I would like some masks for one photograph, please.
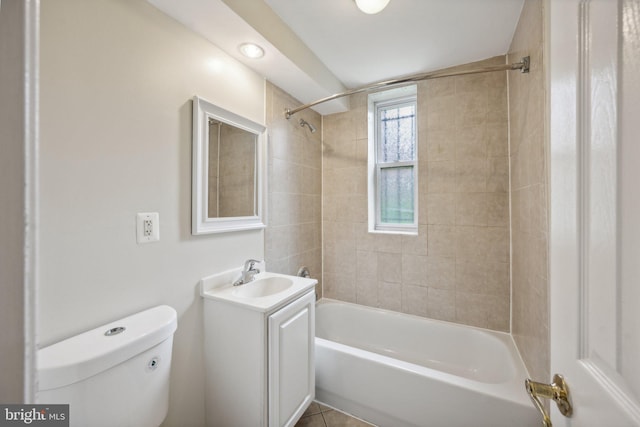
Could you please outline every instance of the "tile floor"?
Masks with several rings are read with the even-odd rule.
[[[317,402],[313,402],[295,426],[296,427],[376,427],[372,424],[370,424],[340,412],[332,409]]]

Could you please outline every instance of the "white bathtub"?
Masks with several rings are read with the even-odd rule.
[[[527,373],[509,334],[416,317],[327,299],[318,302],[316,313],[316,399],[322,402],[380,426],[389,427],[456,427],[485,426],[490,427],[539,426],[542,420],[526,394],[524,383]]]

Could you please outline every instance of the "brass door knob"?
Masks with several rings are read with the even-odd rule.
[[[569,398],[569,389],[562,375],[555,374],[551,384],[546,384],[533,381],[529,379],[525,379],[525,387],[535,406],[541,413],[543,417],[543,425],[546,427],[553,427],[550,418],[540,399],[541,397],[555,401],[561,414],[567,417],[571,417],[573,410]]]

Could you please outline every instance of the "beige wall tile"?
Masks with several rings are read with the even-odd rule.
[[[360,140],[368,138],[368,125],[367,121],[368,107],[368,99],[366,93],[362,93],[351,96],[349,103],[351,111],[354,117],[356,129],[356,139]]]
[[[455,228],[455,254],[457,259],[481,261],[487,259],[488,244],[487,231],[487,227],[473,226],[460,226]]]
[[[300,212],[301,217],[300,218],[301,222],[308,223],[317,223],[317,219],[321,217],[321,195],[315,194],[303,194],[300,198],[301,205]]]
[[[435,130],[430,129],[426,133],[426,145],[427,149],[426,158],[420,156],[421,159],[429,161],[450,161],[455,160],[456,148],[455,129]]]
[[[487,125],[485,134],[487,142],[487,154],[491,157],[504,157],[508,156],[508,139],[507,124],[505,121],[504,123]]]
[[[458,129],[456,133],[455,152],[455,160],[461,160],[477,158],[484,159],[487,157],[488,147],[488,138],[486,130],[486,126],[482,126],[466,127]]]
[[[285,258],[289,255],[289,235],[290,233],[288,224],[283,226],[273,226],[268,228],[265,232],[265,238],[266,244],[265,253],[267,257],[267,261]],[[268,268],[272,268],[270,264]]]
[[[453,290],[455,287],[455,258],[448,258],[433,256],[429,256],[426,261],[427,265],[426,285],[430,288]]]
[[[377,260],[378,270],[378,279],[383,282],[390,283],[401,283],[402,279],[402,255],[395,253],[378,252]]]
[[[549,357],[548,278],[548,215],[547,144],[544,118],[548,113],[545,107],[546,87],[545,89],[543,42],[543,2],[539,0],[525,0],[520,19],[508,55],[509,61],[516,61],[527,54],[533,59],[530,74],[509,73],[510,156],[511,174],[512,258],[512,333],[528,370],[533,377],[550,378]]]
[[[456,218],[456,193],[429,193],[426,198],[427,220],[427,224],[442,225],[454,225]]]
[[[428,244],[428,253],[430,256],[451,257],[455,256],[456,252],[456,246],[451,244],[456,240],[456,227],[452,226],[436,225],[428,225],[428,232],[429,237]]]
[[[398,254],[402,253],[402,242],[404,236],[395,234],[376,233],[373,237],[374,237],[374,246],[376,251],[380,252]]]
[[[332,283],[333,277],[355,277],[355,299],[358,303],[456,322],[456,263],[484,262],[480,280],[469,273],[469,280],[475,279],[471,287],[460,286],[469,301],[474,299],[478,305],[486,304],[492,309],[498,306],[497,301],[507,302],[506,315],[508,325],[509,289],[504,280],[508,273],[504,250],[508,245],[508,154],[506,73],[496,73],[461,78],[449,78],[420,82],[418,86],[419,163],[418,172],[419,236],[368,233],[367,190],[367,159],[368,145],[366,124],[367,108],[366,94],[351,98],[351,111],[323,117],[323,194],[322,205],[325,290],[325,295],[342,295],[350,301],[354,298],[353,288]],[[480,310],[481,314],[462,319],[467,323],[504,329],[505,307],[499,306],[499,313],[494,316],[487,307]],[[467,65],[471,67],[506,63],[503,56]],[[306,220],[307,216],[302,208],[300,217]],[[300,199],[303,207],[307,199]]]
[[[323,145],[329,143],[333,143],[337,146],[340,145],[335,142],[342,142],[349,143],[356,140],[356,118],[354,114],[350,112],[346,112],[325,116],[323,118]],[[327,155],[326,149],[322,155]]]
[[[450,96],[434,97],[428,102],[426,107],[427,123],[427,128],[430,130],[441,130],[454,128],[456,125],[456,117],[455,112],[458,107],[458,100],[456,96]]]
[[[427,255],[402,254],[402,271],[401,282],[405,285],[413,285],[424,286],[426,285],[427,271]]]
[[[355,224],[350,222],[345,222],[325,221],[324,226],[324,244],[335,244],[340,241],[347,241],[351,242],[356,238],[357,228]],[[355,249],[358,246],[354,245]]]
[[[274,226],[285,225],[289,224],[290,212],[291,206],[290,195],[287,193],[270,192],[269,197],[268,209],[269,211],[268,216],[270,225]]]
[[[509,198],[507,193],[486,193],[487,203],[487,226],[503,226],[509,222]]]
[[[421,93],[424,92],[425,96],[427,102],[431,102],[432,98],[454,95],[455,91],[455,83],[454,79],[448,78],[441,79],[437,79],[429,81],[424,81],[419,84],[419,88],[421,89]]]
[[[487,159],[483,158],[465,158],[467,159],[456,160],[455,167],[455,192],[483,192],[487,191],[486,181],[488,169]]]
[[[456,225],[467,225],[486,226],[488,222],[489,208],[488,193],[458,193],[455,195],[456,199],[456,210],[455,221]]]
[[[376,251],[377,249],[376,239],[377,235],[373,233],[368,233],[368,224],[364,222],[355,224],[356,242],[356,246],[358,250],[371,251]]]
[[[289,179],[289,173],[288,162],[284,160],[280,159],[274,158],[271,163],[269,171],[269,177],[270,183],[273,187],[278,189],[280,193],[291,193],[291,183]]]
[[[342,139],[344,138],[341,134],[339,139],[330,139],[325,136],[323,143],[323,167],[330,169],[349,167],[357,165],[358,159],[356,154],[357,140],[352,140]]]
[[[369,279],[375,282],[378,277],[378,257],[376,252],[369,251],[365,251],[357,250],[357,270],[359,279]]]
[[[465,324],[503,331],[508,331],[509,327],[509,304],[508,297],[502,297],[480,294],[475,294],[463,292],[456,292],[456,321]]]
[[[269,190],[267,195],[268,217],[268,226],[265,232],[265,257],[269,270],[289,274],[296,274],[299,267],[304,265],[310,268],[312,275],[321,284],[320,293],[328,288],[328,296],[338,297],[336,281],[332,278],[325,284],[323,280],[321,235],[322,231],[322,185],[321,178],[322,172],[321,137],[320,132],[313,134],[297,126],[297,122],[285,119],[281,113],[285,106],[299,103],[274,85],[267,83],[267,125],[270,136],[268,159]],[[302,117],[319,128],[322,120],[319,114],[305,110]],[[348,251],[341,245],[337,245],[339,251]]]
[[[509,230],[505,227],[486,227],[486,258],[488,260],[494,260],[500,262],[509,262]]]
[[[480,261],[471,261],[465,262],[461,261],[457,261],[455,267],[455,287],[456,291],[467,293],[482,293],[486,284],[486,271],[485,264]]]
[[[393,283],[382,281],[378,281],[378,291],[379,307],[384,309],[396,311],[401,311],[402,307],[402,285],[399,283]]]
[[[323,247],[324,257],[324,270],[336,274],[341,273],[354,275],[356,271],[356,249],[351,247],[350,242],[344,241],[338,241],[336,242],[325,242]]]
[[[363,277],[358,276],[356,283],[356,302],[359,304],[375,307],[379,307],[378,300],[378,284],[377,279],[373,278],[369,278]]]
[[[418,228],[418,235],[406,235],[402,236],[402,253],[404,254],[427,255],[428,243],[428,227],[425,225],[420,225]]]
[[[428,192],[433,193],[449,193],[455,191],[456,179],[456,163],[453,161],[427,161]]]
[[[486,192],[503,193],[507,193],[509,190],[509,166],[507,157],[490,157],[488,160],[488,166],[486,186]]]
[[[457,110],[454,116],[456,127],[465,127],[482,125],[486,124],[487,120],[488,107],[487,102],[487,91],[471,91],[458,94],[456,90],[456,104]]]
[[[457,291],[469,293],[480,293],[490,295],[500,296],[509,295],[509,264],[499,262],[457,261],[455,266],[456,288]]]
[[[508,332],[510,327],[510,315],[509,310],[510,304],[509,297],[501,296],[488,296],[487,299],[486,306],[488,309],[486,328],[501,331]]]
[[[475,92],[486,93],[487,89],[488,79],[488,74],[472,74],[468,75],[451,78],[455,85],[455,94],[462,94],[470,92]]]
[[[455,291],[431,288],[428,288],[428,316],[435,319],[449,321],[456,321],[456,304]]]
[[[422,316],[426,317],[428,314],[428,288],[420,286],[408,285],[402,285],[402,312],[414,315]]]
[[[323,212],[323,219],[326,221],[332,221],[351,222],[355,223],[366,222],[367,218],[367,200],[365,195],[340,195],[332,196],[328,195],[324,197]]]

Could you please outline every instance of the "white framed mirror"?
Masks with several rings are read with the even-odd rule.
[[[266,130],[265,126],[226,110],[196,96],[193,100],[193,129],[192,146],[193,154],[192,177],[192,234],[196,235],[265,228],[263,199],[264,201],[265,170]]]

